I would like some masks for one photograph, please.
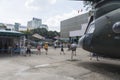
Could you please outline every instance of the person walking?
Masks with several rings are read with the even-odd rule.
[[[60,46],[61,48],[60,55],[63,53],[65,56],[63,45],[63,44],[62,42]]]
[[[72,53],[71,54],[71,60],[73,60],[73,56],[76,56],[76,52],[77,44],[76,43],[72,43],[71,46]]]
[[[31,56],[31,45],[29,44],[27,45],[27,49],[26,53],[30,56]]]
[[[38,52],[35,54],[38,55],[38,54],[41,55],[41,46],[39,44],[37,47]]]
[[[91,61],[93,57],[96,57],[96,60],[99,61],[98,56],[99,58],[98,54],[94,53],[90,53],[90,59]]]
[[[58,44],[54,43],[54,47],[56,50],[57,46],[57,45]]]
[[[46,52],[46,56],[48,53],[48,42],[45,42],[44,47],[44,48]]]
[[[69,52],[71,48],[71,44],[69,42],[67,46],[68,46],[68,50]]]

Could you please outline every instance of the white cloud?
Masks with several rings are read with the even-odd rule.
[[[56,3],[56,0],[27,0],[25,4],[26,8],[34,10],[42,10],[49,6],[50,5],[52,5]]]
[[[27,0],[25,4],[26,8],[34,10],[38,10],[40,8],[38,6],[34,6],[31,4],[35,1],[33,0]]]
[[[76,16],[84,13],[85,12],[79,13],[78,14],[77,10],[73,10],[73,11],[69,13],[65,13],[60,15],[53,16],[47,19],[44,23],[48,25],[49,29],[50,30],[52,30],[55,31],[53,30],[60,31],[60,22],[63,20]]]
[[[56,0],[47,0],[51,3],[49,4],[55,4],[56,2]]]

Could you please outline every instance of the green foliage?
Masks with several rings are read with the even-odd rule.
[[[32,39],[37,40],[32,37],[32,35],[36,33],[46,38],[52,39],[56,36],[60,36],[60,33],[56,31],[49,31],[44,28],[38,28],[36,29],[24,31],[23,30],[24,35],[25,33],[29,38],[30,39],[34,40]]]
[[[36,33],[42,36],[46,37],[48,33],[48,31],[44,28],[39,28],[31,30],[31,33],[34,34]]]
[[[48,31],[48,37],[51,38],[52,38],[56,36],[60,36],[60,34],[58,32],[54,31]]]

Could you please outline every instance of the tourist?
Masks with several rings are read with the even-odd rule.
[[[35,54],[39,55],[37,54],[41,55],[41,46],[39,44],[37,47],[38,52]]]
[[[76,52],[77,44],[76,43],[72,43],[71,46],[72,53],[71,54],[71,59],[72,61],[74,54],[76,57]]]
[[[60,56],[61,54],[62,52],[65,56],[63,45],[63,43],[61,43],[60,48],[61,46]]]
[[[46,52],[46,56],[48,53],[48,42],[45,42],[44,47],[44,48]]]
[[[27,45],[27,49],[26,53],[30,56],[31,56],[31,45],[29,44]]]

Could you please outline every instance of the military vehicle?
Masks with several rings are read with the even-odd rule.
[[[102,56],[107,57],[116,58],[120,58],[120,0],[77,0],[80,1],[89,1],[92,5],[93,8],[92,9],[93,15],[91,15],[89,22],[84,35],[79,39],[79,42],[82,48],[93,53],[95,53]]]

